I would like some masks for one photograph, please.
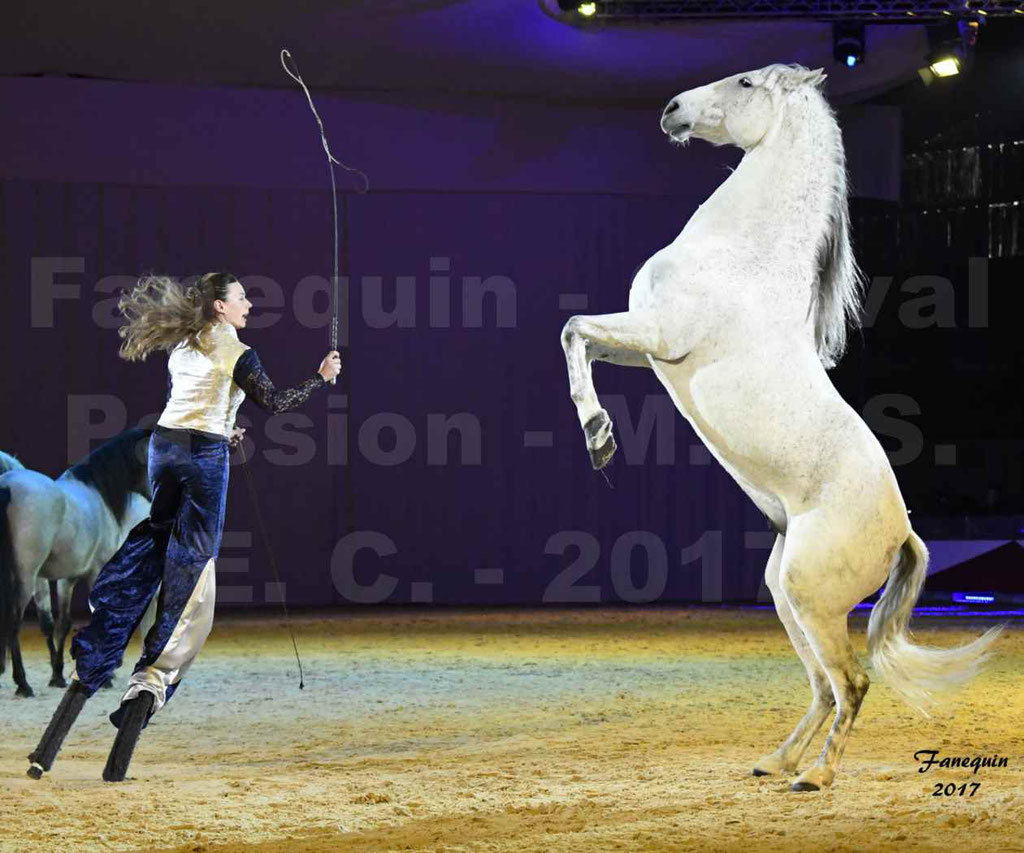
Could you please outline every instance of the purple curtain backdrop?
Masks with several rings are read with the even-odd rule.
[[[470,103],[435,110],[323,100],[328,127],[360,125],[351,158],[376,181],[370,195],[342,192],[345,368],[338,385],[295,412],[268,419],[250,403],[241,410],[252,440],[250,464],[290,604],[373,603],[582,603],[754,599],[773,536],[750,502],[713,462],[649,371],[595,366],[596,385],[618,424],[621,449],[605,480],[591,469],[568,389],[558,332],[570,314],[622,311],[633,271],[671,238],[736,161],[736,152],[702,146],[675,152],[651,129],[648,113],[485,105]],[[1,448],[18,453],[27,465],[55,476],[100,439],[159,413],[165,395],[165,359],[130,365],[118,359],[114,294],[145,270],[184,276],[225,268],[241,276],[257,307],[243,339],[257,349],[278,384],[291,384],[312,373],[327,348],[325,278],[331,270],[330,200],[320,152],[304,105],[277,92],[207,90],[69,81],[1,81],[0,103],[12,129],[0,146],[0,264],[4,290]],[[234,465],[219,580],[220,604],[273,604],[279,599],[238,464]],[[243,125],[225,140],[212,116]]]
[[[347,222],[348,332],[344,381],[299,411],[271,418],[245,405],[256,457],[250,463],[292,604],[371,601],[492,602],[752,598],[764,559],[765,523],[723,472],[710,464],[684,421],[673,413],[653,374],[598,365],[598,386],[627,433],[608,485],[590,467],[568,392],[558,332],[573,309],[560,307],[568,296],[588,298],[575,309],[602,313],[622,308],[630,275],[643,258],[671,239],[687,208],[679,199],[594,195],[389,193],[341,199]],[[329,197],[313,191],[140,188],[6,181],[2,186],[6,348],[4,444],[32,467],[54,475],[105,435],[159,413],[165,393],[164,357],[133,365],[118,360],[111,291],[132,281],[123,271],[149,268],[176,273],[227,267],[242,276],[258,308],[243,338],[258,349],[278,383],[293,383],[313,371],[326,346],[326,295],[319,287],[296,317],[295,285],[315,272],[324,247],[308,226],[329,217]],[[265,603],[276,595],[238,466],[233,469],[221,585],[222,603]],[[40,285],[39,258],[83,259],[77,270],[50,278],[80,285],[80,298],[54,298]],[[37,265],[33,307],[32,258]]]

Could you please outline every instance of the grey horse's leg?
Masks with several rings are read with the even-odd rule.
[[[50,658],[52,674],[49,686],[66,687],[64,682],[57,683],[58,665],[58,654],[55,641],[55,622],[53,609],[51,601],[50,583],[46,578],[37,577],[33,598],[36,608],[40,629],[46,640]]]
[[[24,612],[27,607],[32,594],[23,591],[21,600],[17,604],[16,617],[13,624],[9,638],[12,661],[12,674],[17,686],[16,695],[22,697],[32,697],[34,693],[27,680],[21,653],[19,636],[22,624]]]
[[[56,584],[57,592],[57,610],[54,628],[55,650],[53,660],[53,674],[50,686],[67,687],[63,672],[65,643],[71,628],[71,611],[73,592],[77,584],[78,578],[60,579]]]

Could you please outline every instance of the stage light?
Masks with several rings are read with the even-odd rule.
[[[557,5],[560,12],[567,15],[575,14],[581,17],[588,18],[593,17],[597,12],[597,2],[580,2],[580,0],[557,0]]]
[[[865,43],[864,24],[859,22],[841,21],[835,21],[832,28],[833,36],[833,54],[835,61],[840,63],[851,69],[862,63],[865,58]]]
[[[950,55],[945,57],[937,59],[929,64],[929,69],[936,77],[948,77],[957,75],[960,71],[960,63],[958,58],[954,55]]]
[[[959,603],[995,603],[995,596],[986,594],[975,594],[959,592],[955,592],[952,596],[953,601]]]
[[[930,85],[937,79],[957,76],[970,71],[979,33],[980,26],[978,20],[961,20],[929,24],[926,29],[930,49],[925,60],[925,65],[917,70],[925,85]]]

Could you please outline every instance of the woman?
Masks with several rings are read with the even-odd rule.
[[[210,633],[214,606],[214,562],[218,554],[224,521],[229,449],[241,439],[242,430],[234,427],[236,412],[246,395],[269,412],[282,412],[297,407],[340,373],[340,354],[330,351],[312,377],[292,388],[278,391],[266,374],[255,351],[240,342],[236,331],[244,328],[251,305],[239,280],[227,273],[209,273],[186,290],[169,278],[148,276],[118,301],[127,323],[118,330],[124,340],[119,354],[128,361],[143,360],[155,350],[169,351],[169,397],[148,444],[148,474],[152,498],[151,517],[134,528],[122,546],[101,571],[90,595],[91,621],[73,640],[71,651],[76,667],[70,686],[31,760],[29,775],[36,779],[50,769],[62,742],[86,700],[107,681],[120,664],[125,647],[159,586],[157,620],[144,639],[144,650],[112,721],[119,731],[102,777],[107,781],[123,781],[140,730],[169,699]]]

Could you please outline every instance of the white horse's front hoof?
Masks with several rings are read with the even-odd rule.
[[[617,447],[612,431],[612,423],[606,411],[602,409],[588,420],[584,426],[584,430],[587,444],[594,470],[599,470],[606,466],[613,456]]]

